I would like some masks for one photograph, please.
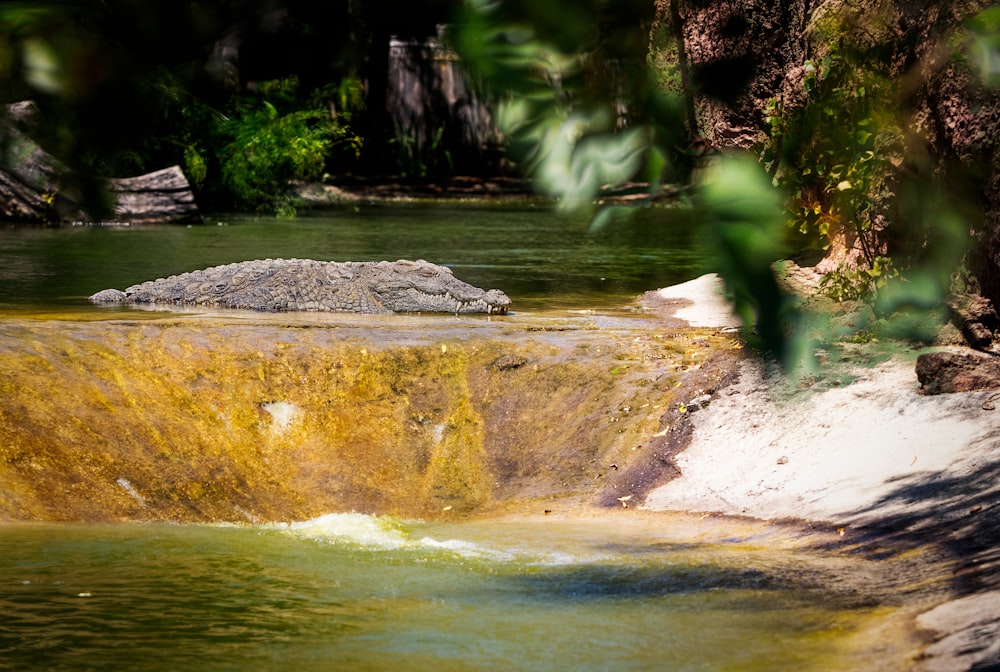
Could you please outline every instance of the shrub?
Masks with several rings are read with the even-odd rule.
[[[294,180],[317,180],[323,176],[329,159],[335,148],[346,149],[356,154],[360,149],[361,139],[352,132],[345,119],[349,120],[349,112],[335,116],[335,109],[322,104],[327,95],[336,94],[342,105],[354,104],[351,86],[340,85],[334,92],[328,88],[313,95],[303,109],[295,109],[298,83],[295,77],[259,84],[253,94],[237,101],[233,116],[219,118],[218,135],[228,139],[218,150],[222,183],[238,206],[289,214],[294,214],[294,204],[287,191],[287,184]]]
[[[777,186],[788,194],[786,210],[790,226],[810,243],[828,250],[835,241],[841,241],[855,250],[839,268],[825,277],[824,288],[833,299],[874,299],[884,282],[897,274],[881,235],[886,222],[882,208],[892,195],[891,178],[903,154],[903,135],[895,115],[896,87],[877,59],[833,47],[824,57],[804,63],[802,83],[806,104],[788,111],[779,97],[771,101],[766,120],[770,126],[770,140],[761,155]]]

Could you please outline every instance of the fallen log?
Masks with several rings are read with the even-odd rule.
[[[0,126],[0,219],[28,223],[45,223],[63,221],[91,221],[101,216],[91,211],[94,199],[81,196],[89,180],[117,221],[134,223],[161,223],[197,221],[201,217],[191,187],[180,168],[174,166],[135,177],[112,179],[89,179],[75,174],[64,164],[43,149],[23,131],[14,125],[26,126],[23,103],[8,107],[6,123]]]
[[[40,147],[24,133],[13,125],[0,125],[0,218],[16,221],[45,222],[59,220],[59,210],[65,210],[67,215],[78,215],[83,213],[65,198],[66,190],[58,188],[63,176],[69,174],[68,169]],[[13,110],[8,109],[8,118],[13,122],[24,123],[24,116],[14,116]]]
[[[0,168],[0,219],[12,221],[44,222],[58,219],[52,202],[45,193],[40,192],[25,184],[14,175]]]
[[[190,221],[200,219],[200,214],[191,188],[180,167],[175,165],[158,171],[135,177],[108,180],[108,189],[115,197],[114,213],[117,218],[135,223],[157,223]]]

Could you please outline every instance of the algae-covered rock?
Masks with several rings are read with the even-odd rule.
[[[567,499],[589,501],[610,487],[630,489],[638,499],[657,479],[612,484],[606,477],[614,463],[626,474],[632,466],[656,462],[670,405],[687,371],[699,372],[711,349],[694,343],[695,333],[728,349],[730,342],[697,332],[664,334],[657,323],[639,320],[596,328],[582,320],[552,331],[476,320],[463,325],[451,317],[396,318],[371,326],[345,316],[343,322],[296,324],[287,320],[215,321],[199,318],[134,321],[5,321],[0,329],[0,520],[189,520],[282,521],[346,511],[428,517],[481,511],[515,502]]]

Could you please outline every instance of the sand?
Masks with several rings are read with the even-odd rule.
[[[989,465],[1000,465],[1000,410],[984,410],[990,392],[927,396],[920,394],[914,367],[916,351],[903,352],[875,366],[840,364],[836,372],[824,372],[819,382],[809,376],[792,380],[765,373],[760,362],[742,362],[739,382],[721,391],[706,410],[693,416],[694,436],[690,446],[677,459],[683,475],[654,491],[646,498],[645,508],[716,512],[768,519],[792,517],[859,525],[894,515],[912,504],[899,500],[900,491],[932,481],[970,479]],[[674,310],[674,316],[694,326],[723,328],[739,324],[722,296],[722,282],[715,276],[704,277],[656,292],[666,299],[686,298],[694,303]],[[927,493],[934,500],[954,495],[949,492]]]
[[[793,518],[827,522],[850,529],[868,526],[926,536],[928,544],[947,536],[950,543],[965,534],[987,561],[984,585],[995,589],[1000,491],[1000,410],[989,410],[992,393],[984,392],[926,396],[921,394],[913,365],[918,352],[903,347],[888,359],[872,367],[869,346],[860,346],[856,363],[839,363],[836,370],[794,379],[766,374],[760,362],[743,361],[738,382],[720,391],[708,407],[693,416],[694,434],[690,444],[676,459],[682,475],[649,493],[644,509],[719,513],[771,520]],[[929,650],[925,669],[960,671],[987,660],[1000,666],[1000,653],[989,637],[978,648],[968,643],[979,632],[997,632],[998,613],[965,620],[925,618],[921,626],[939,630],[938,640]],[[724,328],[739,324],[723,299],[721,281],[715,276],[707,276],[656,293],[680,306],[672,314],[694,326]],[[996,605],[1000,591],[983,590],[977,598]],[[940,609],[969,613],[951,601]]]

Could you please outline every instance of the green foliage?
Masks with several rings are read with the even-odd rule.
[[[294,204],[286,192],[288,183],[294,180],[316,180],[322,177],[329,157],[334,148],[346,149],[358,153],[361,141],[342,120],[350,116],[351,87],[347,85],[314,94],[310,105],[304,109],[296,109],[298,82],[295,77],[258,84],[255,94],[235,101],[234,115],[220,118],[217,123],[217,134],[229,140],[218,149],[222,182],[240,206],[277,212],[284,215],[294,214]],[[336,119],[320,102],[334,92],[340,102],[347,103],[345,113]]]
[[[313,93],[310,99],[314,107],[327,103],[333,106],[331,110],[331,116],[343,123],[350,123],[354,115],[364,109],[365,94],[364,85],[360,80],[352,77],[344,77],[339,82],[326,85]]]
[[[957,191],[933,167],[923,148],[926,141],[913,133],[912,111],[902,91],[917,75],[899,69],[890,41],[896,38],[876,25],[880,19],[832,14],[813,30],[822,56],[804,63],[801,98],[787,107],[783,99],[772,100],[769,110],[770,140],[761,155],[776,184],[788,193],[786,213],[794,230],[825,250],[837,238],[861,252],[822,279],[821,292],[838,301],[861,301],[868,304],[885,335],[928,340],[945,317],[944,299],[970,242],[968,233],[976,221],[961,189]],[[976,66],[988,83],[995,52],[998,15],[989,9],[969,21],[969,28],[946,39],[947,43],[958,47],[955,63]]]
[[[438,168],[437,162],[442,161],[447,165],[447,172],[451,173],[454,169],[451,154],[448,150],[442,148],[442,141],[444,134],[444,127],[438,127],[426,152],[422,151],[417,141],[408,135],[400,135],[389,140],[388,145],[395,150],[395,164],[400,175],[404,178],[423,178],[427,177]]]
[[[899,277],[899,270],[895,267],[891,258],[883,256],[877,256],[870,267],[854,267],[843,265],[837,270],[826,274],[820,281],[820,290],[827,296],[838,302],[851,301],[861,301],[872,302],[877,295],[878,288],[883,287],[892,279]]]
[[[968,27],[965,50],[984,83],[988,86],[995,87],[1000,86],[1000,6],[993,6],[972,17],[967,23]]]
[[[199,153],[195,147],[191,145],[184,146],[184,172],[194,188],[199,189],[203,187],[207,174],[207,165],[203,156]]]
[[[452,36],[452,45],[495,105],[495,121],[508,142],[508,154],[534,179],[540,191],[558,198],[560,207],[571,211],[590,207],[599,191],[637,179],[649,183],[649,195],[655,194],[675,164],[679,104],[672,92],[657,92],[651,83],[644,60],[648,34],[640,23],[611,35],[600,35],[596,29],[602,3],[562,0],[525,4],[514,2],[496,3],[480,0],[466,4]],[[625,100],[636,116],[645,116],[642,122],[623,129],[618,108]],[[625,69],[615,77],[606,65],[612,59]]]
[[[833,47],[820,59],[804,63],[802,85],[805,103],[789,110],[781,99],[771,100],[766,120],[770,128],[770,139],[761,156],[775,183],[788,194],[787,211],[791,227],[813,244],[828,250],[833,239],[854,241],[862,256],[827,276],[824,287],[833,299],[874,299],[887,279],[897,274],[878,238],[885,221],[879,208],[893,195],[888,181],[903,158],[903,133],[896,119],[898,107],[898,90],[885,67],[865,53]]]
[[[759,163],[746,158],[734,158],[718,162],[710,168],[700,195],[700,211],[706,231],[716,252],[716,268],[729,290],[734,309],[745,325],[755,326],[756,332],[744,332],[747,340],[775,354],[783,361],[791,363],[802,359],[793,337],[795,319],[792,301],[778,287],[771,265],[785,255],[782,245],[784,226],[778,192],[773,188]]]
[[[152,92],[161,102],[160,134],[148,139],[131,158],[122,157],[135,165],[117,169],[134,172],[146,171],[150,164],[179,163],[194,187],[199,190],[199,200],[218,208],[248,209],[285,215],[295,214],[295,204],[288,194],[288,182],[295,180],[317,180],[333,167],[356,159],[362,142],[349,125],[352,117],[361,107],[360,83],[350,78],[317,89],[303,96],[295,77],[259,83],[254,90],[231,98],[225,106],[217,109],[190,93],[167,71],[161,69],[151,81]]]
[[[310,89],[301,91],[295,76],[259,83],[255,90],[246,90],[236,81],[213,77],[220,71],[206,66],[206,55],[225,29],[237,24],[252,34],[256,20],[240,3],[185,3],[172,9],[146,0],[121,3],[63,3],[17,2],[0,3],[0,101],[35,100],[41,111],[33,137],[48,151],[84,176],[130,176],[173,164],[181,165],[197,192],[198,204],[207,209],[249,209],[290,212],[292,204],[286,193],[289,180],[318,179],[328,170],[355,162],[362,141],[352,129],[353,116],[363,108],[364,88],[357,78],[343,75],[355,71],[344,51],[331,56],[329,43],[321,45],[329,60],[309,69]],[[304,4],[295,8],[299,16],[320,17],[337,14],[337,8],[311,9]],[[307,40],[310,30],[308,25],[288,23],[289,29]],[[252,78],[252,66],[243,66],[239,75]],[[332,83],[316,87],[325,75]]]
[[[665,181],[682,182],[690,176],[690,157],[681,149],[689,144],[690,122],[683,86],[655,87],[644,59],[620,94],[637,119],[623,128],[605,90],[588,84],[594,62],[600,59],[600,40],[590,32],[580,32],[578,42],[549,40],[545,27],[522,15],[518,22],[503,13],[504,3],[467,4],[470,12],[456,38],[456,48],[498,102],[495,116],[512,149],[542,191],[557,197],[562,208],[577,210],[590,207],[604,188],[633,181],[646,182],[651,198]],[[748,328],[745,335],[753,343],[776,354],[784,361],[800,361],[802,348],[790,336],[796,327],[793,306],[778,286],[769,264],[781,257],[784,225],[777,193],[758,163],[744,159],[718,160],[693,198],[705,231],[716,249],[716,266]],[[591,226],[600,226],[614,218],[614,207],[598,211]]]
[[[690,157],[681,149],[689,145],[690,121],[683,86],[654,87],[645,59],[630,73],[626,86],[615,89],[636,118],[624,127],[605,86],[593,85],[594,65],[600,61],[602,44],[593,31],[569,31],[558,40],[549,36],[549,25],[523,13],[512,18],[509,3],[471,3],[454,42],[464,62],[475,71],[496,103],[496,119],[514,154],[542,191],[558,198],[563,209],[588,209],[605,188],[635,181],[648,183],[648,197],[657,193],[664,180],[681,183],[690,176]],[[781,257],[784,225],[777,193],[759,164],[745,159],[718,160],[693,198],[700,220],[716,251],[716,266],[748,328],[747,339],[788,362],[802,360],[797,341],[790,339],[796,320],[792,305],[778,286],[769,264]],[[616,211],[614,207],[599,210],[591,227],[610,222]]]
[[[52,22],[51,11],[45,7],[23,3],[4,3],[0,8],[0,82],[12,88],[17,88],[19,76],[23,77],[25,84],[50,93],[60,92],[65,84],[63,69],[50,41],[44,37]],[[17,93],[22,95],[28,92],[23,89]]]

